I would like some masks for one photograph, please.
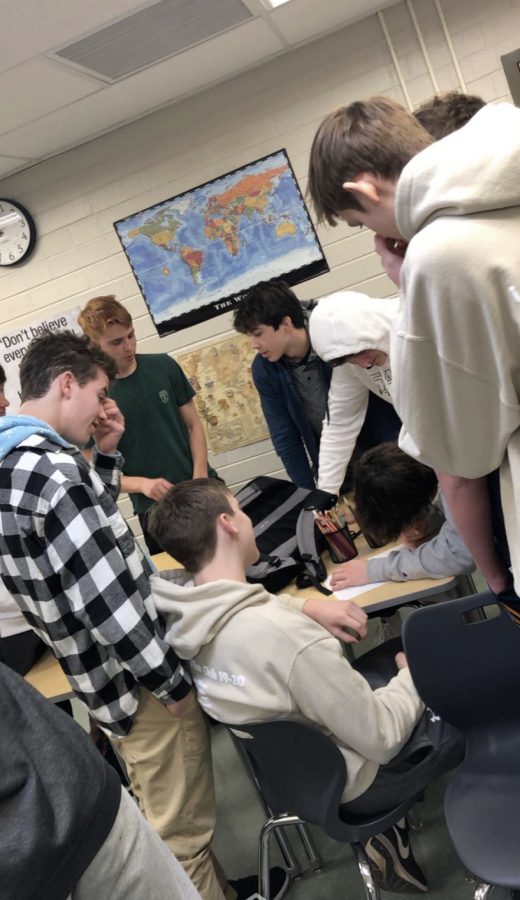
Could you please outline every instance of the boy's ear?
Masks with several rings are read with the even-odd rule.
[[[378,177],[367,171],[356,176],[354,180],[343,183],[342,187],[344,191],[352,192],[360,199],[364,199],[375,205],[379,205],[381,201],[381,194],[380,185]]]
[[[71,372],[67,371],[62,373],[58,376],[59,384],[62,396],[68,398],[71,394],[72,388],[76,380],[74,376]]]
[[[238,531],[233,521],[233,516],[227,513],[221,513],[218,518],[217,522],[222,528],[226,534],[232,535],[236,535]]]

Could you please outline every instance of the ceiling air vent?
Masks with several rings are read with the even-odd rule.
[[[114,82],[216,36],[254,17],[241,0],[160,0],[160,1],[112,24],[82,39],[69,44],[52,53],[53,58],[80,68],[101,79]]]

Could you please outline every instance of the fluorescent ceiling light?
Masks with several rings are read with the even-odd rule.
[[[267,8],[275,8],[289,2],[289,0],[262,0],[262,1]]]

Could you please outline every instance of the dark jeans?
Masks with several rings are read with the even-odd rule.
[[[493,535],[497,552],[508,569],[511,564],[510,553],[505,529],[500,491],[499,469],[487,475],[487,484],[491,507]],[[509,607],[513,611],[515,622],[520,616],[520,599],[514,589],[511,578],[511,585],[505,590],[496,595],[497,601]]]
[[[341,807],[350,813],[362,815],[370,815],[390,810],[408,798],[418,796],[434,781],[460,764],[465,756],[465,740],[462,734],[447,723],[442,721],[429,710],[426,709],[411,736],[402,749],[388,764],[380,766],[374,781],[361,796]]]
[[[388,764],[380,766],[374,781],[364,794],[343,806],[350,813],[366,815],[382,812],[393,808],[406,799],[422,793],[425,788],[439,777],[458,765],[464,757],[465,747],[464,737],[448,723],[443,722],[429,710],[426,710],[403,748]],[[353,667],[363,675],[374,690],[388,683],[398,672],[395,662],[395,654],[402,649],[401,638],[394,638],[364,654],[354,661]]]
[[[27,673],[42,655],[46,649],[46,646],[36,633],[30,630],[24,632],[0,639],[0,661],[19,674],[23,676]]]

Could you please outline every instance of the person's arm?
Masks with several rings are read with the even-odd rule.
[[[344,479],[347,467],[353,452],[357,438],[364,422],[368,404],[369,388],[360,381],[353,366],[347,363],[333,369],[328,398],[328,416],[324,420],[320,443],[319,460],[318,488],[333,494],[338,494]]]
[[[323,627],[332,635],[345,643],[357,643],[367,637],[367,626],[368,618],[364,610],[352,601],[348,601],[339,603],[335,600],[329,600],[319,597],[307,599],[289,594],[280,594],[276,596],[280,603],[304,613]]]
[[[423,578],[440,578],[470,574],[475,570],[475,563],[456,528],[447,507],[445,507],[446,519],[437,535],[414,548],[403,547],[394,551],[384,558],[375,558],[367,560],[367,573],[369,582],[380,581],[392,581],[401,582]]]
[[[203,427],[201,421],[197,412],[194,400],[193,399],[179,406],[179,411],[182,418],[187,429],[191,453],[193,468],[192,478],[198,478],[200,477],[205,478],[208,474],[208,459],[206,439]]]
[[[276,376],[272,373],[267,374],[262,369],[262,365],[278,365],[274,363],[265,363],[261,360],[254,359],[252,369],[253,381],[259,394],[263,412],[275,450],[282,462],[291,481],[301,487],[311,489],[315,487],[314,479],[302,436],[288,409],[284,396],[278,385]]]
[[[445,474],[437,472],[438,481],[458,531],[481,573],[494,593],[498,593],[507,588],[511,580],[509,573],[496,553],[492,530],[492,520],[487,482],[485,478],[469,479]]]
[[[344,744],[368,759],[385,765],[397,754],[410,735],[424,708],[413,684],[408,668],[403,668],[386,686],[373,691],[364,677],[354,670],[344,657],[338,642],[330,638],[311,642],[299,652],[291,668],[289,688],[299,709],[307,719],[325,728]]]
[[[130,476],[122,475],[121,480],[121,491],[128,493],[140,493],[152,500],[159,501],[166,493],[173,486],[171,482],[163,478],[147,478],[143,476]]]
[[[89,480],[83,479],[77,482],[63,482],[54,490],[43,521],[43,538],[56,583],[55,588],[70,610],[71,621],[78,620],[97,643],[103,645],[134,678],[165,704],[182,699],[191,688],[183,669],[174,652],[160,636],[156,628],[156,616],[150,596],[149,579],[143,569],[140,557],[127,530],[118,537]],[[80,669],[79,690],[86,692],[85,680],[90,680],[90,690],[96,693],[96,681],[89,668],[90,656],[83,657],[79,646],[74,668]]]
[[[124,429],[124,419],[116,403],[111,399],[107,397],[104,406],[107,418],[104,423],[100,423],[95,433],[93,446],[81,451],[84,458],[96,470],[108,491],[116,500],[120,491],[127,493],[141,493],[153,500],[160,500],[172,485],[168,480],[161,478],[147,478],[143,476],[127,476],[122,473],[123,458],[117,449],[117,445]]]

